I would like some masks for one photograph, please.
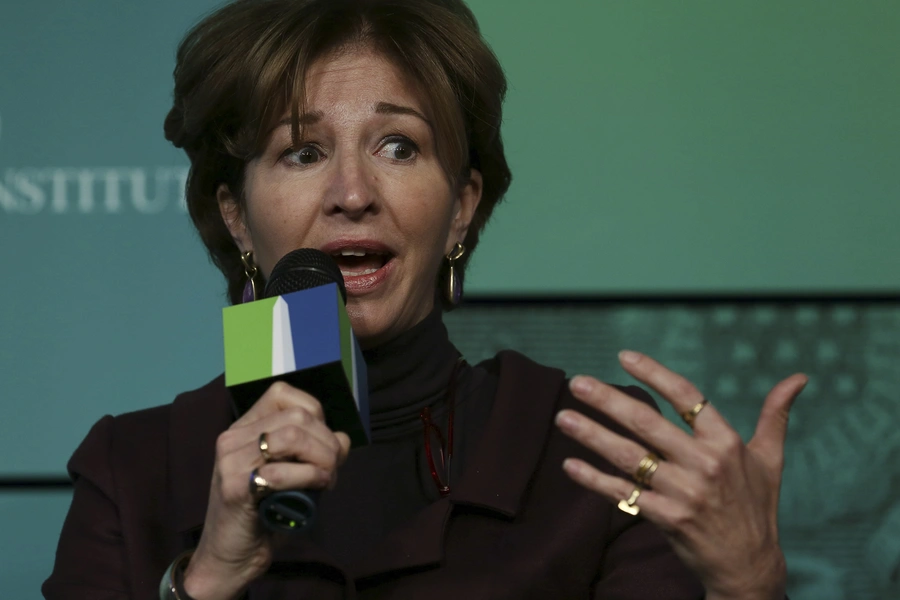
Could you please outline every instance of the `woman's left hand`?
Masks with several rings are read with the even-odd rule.
[[[703,406],[693,421],[693,437],[667,420],[651,407],[606,384],[589,377],[574,377],[569,385],[575,397],[617,421],[663,455],[650,483],[651,489],[643,489],[635,504],[646,518],[661,529],[682,561],[696,573],[707,590],[707,598],[784,599],[786,576],[785,560],[778,541],[777,512],[784,457],[783,451],[790,407],[808,380],[804,374],[795,374],[777,384],[766,397],[753,438],[746,445],[711,403]],[[627,473],[635,473],[649,448],[615,433],[573,410],[562,410],[556,422],[565,433]],[[689,412],[705,399],[692,383],[646,356],[628,351],[620,353],[620,362],[627,372],[659,393],[680,415]],[[615,503],[632,495],[636,482],[601,472],[580,459],[566,459],[563,469],[578,483],[609,498]]]

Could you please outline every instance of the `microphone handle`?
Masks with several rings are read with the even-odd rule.
[[[310,529],[314,524],[317,514],[317,504],[320,494],[319,490],[280,490],[267,496],[259,503],[259,517],[263,524],[272,531],[299,533]]]

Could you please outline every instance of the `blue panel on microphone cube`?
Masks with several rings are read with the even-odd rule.
[[[290,316],[290,326],[296,370],[301,370],[322,364],[341,361],[341,342],[339,326],[339,304],[341,300],[336,283],[325,285],[284,295],[282,299],[287,303]]]

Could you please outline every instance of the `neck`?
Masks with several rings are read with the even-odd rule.
[[[368,371],[370,414],[373,438],[392,437],[410,430],[421,430],[419,415],[423,407],[440,403],[446,394],[448,382],[459,354],[450,342],[443,322],[440,308],[435,308],[426,318],[410,329],[388,342],[364,351]]]

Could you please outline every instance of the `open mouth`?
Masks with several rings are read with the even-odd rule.
[[[394,257],[388,252],[376,251],[371,249],[355,248],[345,248],[331,253],[345,279],[349,277],[361,277],[374,274],[388,263]]]

